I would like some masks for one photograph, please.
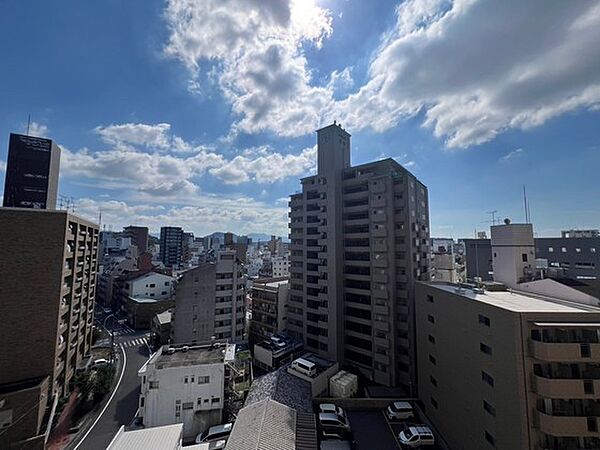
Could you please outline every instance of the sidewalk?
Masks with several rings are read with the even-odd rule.
[[[76,398],[76,391],[70,395],[69,400],[62,412],[58,422],[48,441],[47,450],[55,450],[70,449],[74,447],[85,434],[101,412],[109,400],[116,387],[121,372],[123,368],[122,363],[121,350],[115,353],[116,369],[112,389],[99,404],[94,407],[79,423],[79,429],[76,433],[70,434],[71,422],[72,415]]]

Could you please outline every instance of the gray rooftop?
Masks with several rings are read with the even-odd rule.
[[[122,427],[107,448],[107,450],[157,450],[174,449],[178,448],[182,435],[183,429],[183,423],[128,431],[124,431]]]
[[[312,412],[312,391],[310,383],[295,376],[288,373],[286,365],[275,371],[262,376],[254,380],[250,388],[245,404],[247,406],[254,404],[266,399],[274,400],[299,412]]]
[[[226,450],[296,450],[296,410],[270,399],[265,399],[242,408],[239,412],[226,446]]]
[[[172,347],[176,350],[171,354],[168,353],[169,346],[163,346],[160,351],[155,354],[148,363],[154,364],[159,368],[164,368],[220,363],[224,362],[227,345],[216,345],[212,347],[209,345],[201,346],[189,346],[186,352],[182,347]]]

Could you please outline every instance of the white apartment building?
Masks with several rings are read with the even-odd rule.
[[[184,439],[194,437],[209,427],[221,423],[225,388],[225,365],[235,359],[235,345],[222,343],[204,345],[176,347],[163,346],[146,362],[138,372],[141,382],[141,390],[139,402],[139,414],[146,428],[178,423],[183,423],[184,428],[183,435]]]
[[[289,277],[289,255],[285,255],[281,256],[275,256],[271,258],[272,268],[272,278],[278,278]]]
[[[155,272],[149,272],[139,277],[126,282],[124,288],[124,294],[131,297],[138,298],[148,298],[159,299],[168,298],[172,296],[174,292],[174,285],[175,278],[167,275]]]

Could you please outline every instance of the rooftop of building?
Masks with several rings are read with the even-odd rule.
[[[69,211],[65,210],[43,209],[26,208],[10,207],[0,207],[0,213],[22,213],[23,215],[32,214],[40,214],[38,215],[49,214],[62,215],[66,216],[68,220],[74,221],[83,225],[90,227],[99,229],[99,225],[93,222],[83,218]]]
[[[253,287],[261,288],[262,287],[277,288],[280,286],[285,285],[289,283],[288,277],[283,277],[279,278],[270,278],[256,279],[253,283]]]
[[[16,381],[17,382],[6,383],[0,384],[0,395],[37,388],[38,388],[45,382],[50,378],[47,376],[41,376],[34,378]]]
[[[176,424],[126,431],[125,431],[123,425],[117,433],[107,448],[107,450],[131,450],[162,449],[172,449],[177,448],[182,438],[183,428],[183,423]]]
[[[242,450],[270,449],[285,450],[296,450],[296,411],[291,408],[271,399],[267,398],[242,408],[239,412],[225,449]]]
[[[302,343],[290,337],[283,334],[277,333],[272,338],[266,339],[255,344],[256,345],[265,349],[269,350],[274,353],[280,352],[284,352],[296,349],[302,346]]]
[[[156,314],[156,316],[158,323],[162,325],[170,323],[172,319],[172,314],[170,310],[168,310],[163,312]]]
[[[484,290],[472,285],[461,285],[443,282],[421,282],[424,284],[457,295],[493,306],[515,312],[524,313],[544,313],[548,312],[557,313],[574,313],[595,312],[600,313],[600,308],[551,297],[514,290]]]
[[[244,406],[248,406],[266,399],[271,399],[295,410],[299,412],[304,412],[308,413],[312,412],[312,390],[309,382],[301,379],[287,372],[288,365],[255,379],[251,386]]]
[[[216,343],[210,344],[187,346],[162,346],[149,360],[146,364],[154,364],[158,369],[191,366],[195,365],[223,363],[230,347],[236,347],[226,343]]]
[[[584,293],[595,297],[600,299],[600,280],[595,279],[584,280],[584,279],[558,278],[552,277],[552,279],[564,285],[572,288]]]

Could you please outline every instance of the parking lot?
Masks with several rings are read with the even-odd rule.
[[[356,450],[397,450],[402,448],[397,439],[397,435],[402,430],[403,422],[399,420],[389,421],[382,410],[372,409],[374,410],[347,410],[349,420],[351,424],[356,444]],[[423,449],[437,449],[440,447],[436,446],[419,447]],[[417,420],[412,420],[411,422],[422,423]]]

